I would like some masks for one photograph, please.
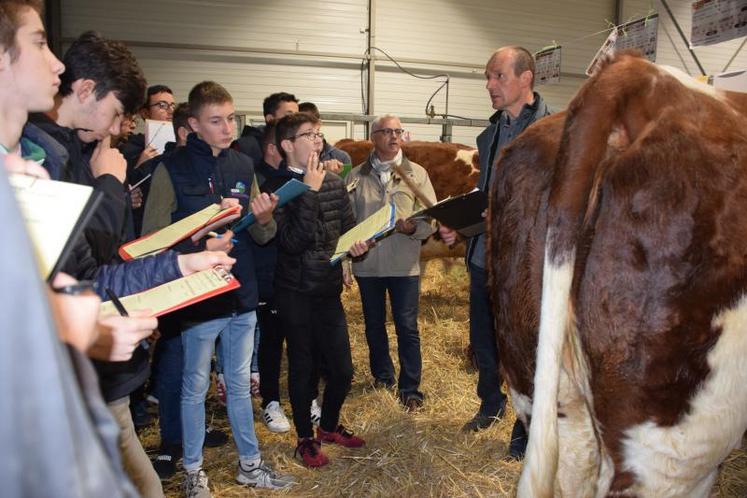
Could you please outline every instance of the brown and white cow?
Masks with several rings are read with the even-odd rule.
[[[418,141],[405,142],[402,147],[404,153],[408,158],[424,167],[428,173],[438,200],[468,192],[475,188],[479,175],[479,160],[476,149],[460,144]],[[465,253],[465,246],[463,242],[452,247],[447,246],[432,236],[426,241],[421,250],[421,259],[425,260],[437,258],[452,257],[463,257]],[[373,147],[372,142],[367,140],[357,141],[350,139],[344,139],[337,142],[335,146],[347,152],[351,157],[353,165],[358,165],[365,161]]]
[[[747,425],[747,116],[747,97],[719,92],[627,53],[611,60],[581,88],[564,115],[550,116],[532,126],[504,151],[491,197],[489,256],[501,359],[517,411],[530,425],[529,445],[518,492],[521,497],[578,496],[707,496],[723,459],[740,443]]]

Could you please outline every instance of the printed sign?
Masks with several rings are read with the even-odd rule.
[[[692,3],[692,24],[690,42],[691,47],[715,44],[744,36],[747,36],[747,0],[699,0]]]
[[[535,84],[547,84],[558,83],[560,79],[561,57],[561,46],[556,46],[543,49],[535,53]]]
[[[629,22],[613,28],[608,37],[603,44],[586,70],[586,74],[590,76],[595,73],[602,61],[611,56],[618,50],[632,49],[636,49],[645,57],[653,63],[656,59],[658,19],[658,13],[650,16]]]

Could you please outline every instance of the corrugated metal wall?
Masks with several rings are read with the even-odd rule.
[[[62,0],[62,32],[68,40],[88,29],[96,29],[109,37],[127,41],[140,61],[150,83],[166,83],[174,89],[178,100],[185,99],[190,88],[198,81],[211,78],[225,85],[235,98],[237,108],[259,118],[263,97],[280,89],[294,93],[301,99],[315,102],[323,113],[362,113],[360,60],[368,44],[369,0],[255,0],[157,1],[131,0]],[[492,112],[484,87],[483,67],[492,50],[502,45],[521,44],[533,52],[555,41],[564,46],[561,83],[537,88],[556,110],[564,107],[584,80],[583,71],[605,38],[603,31],[615,17],[615,0],[526,0],[519,2],[504,0],[372,0],[374,15],[374,45],[388,52],[408,69],[433,74],[444,71],[451,74],[449,114],[485,120]],[[441,80],[419,80],[403,74],[377,52],[373,105],[374,113],[391,113],[424,119],[424,105]],[[697,72],[662,9],[658,60]],[[697,50],[709,71],[719,71],[731,56],[735,42]],[[649,13],[650,0],[622,0],[623,20]],[[407,125],[416,139],[437,140],[442,128],[438,125]],[[478,128],[454,127],[452,140],[473,145]],[[689,33],[689,1],[669,0],[678,17]],[[357,139],[363,135],[363,126],[330,126],[324,129],[336,139],[353,130]],[[445,112],[444,91],[433,102],[437,114]],[[733,67],[747,67],[747,54],[742,54]],[[668,42],[668,32],[676,43]]]

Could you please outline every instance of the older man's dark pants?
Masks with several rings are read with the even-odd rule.
[[[417,324],[420,282],[419,276],[406,276],[402,277],[357,277],[362,301],[371,372],[375,379],[384,384],[393,385],[395,374],[394,367],[389,352],[389,345],[386,327],[386,295],[389,294],[397,338],[400,369],[398,380],[398,389],[403,400],[412,397],[423,399],[423,395],[419,390],[422,366],[419,332]]]
[[[478,366],[478,376],[477,393],[481,401],[479,414],[491,417],[502,415],[506,401],[506,397],[501,390],[501,378],[499,374],[499,360],[494,325],[494,321],[487,282],[487,272],[474,264],[470,264],[470,341]]]

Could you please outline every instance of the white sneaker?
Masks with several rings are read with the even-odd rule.
[[[290,429],[290,423],[278,401],[271,401],[262,411],[262,418],[265,424],[271,432],[279,433],[288,432]]]
[[[310,416],[312,424],[317,426],[320,424],[322,412],[322,408],[318,404],[316,399],[313,399],[311,404],[310,411]]]
[[[291,476],[282,474],[276,472],[267,464],[263,460],[256,466],[247,471],[239,462],[238,470],[238,474],[236,479],[238,483],[250,487],[274,489],[284,489],[289,487],[296,483],[295,479]]]
[[[184,494],[186,498],[211,498],[211,494],[208,485],[208,478],[205,472],[201,468],[198,471],[187,473],[183,485]]]

